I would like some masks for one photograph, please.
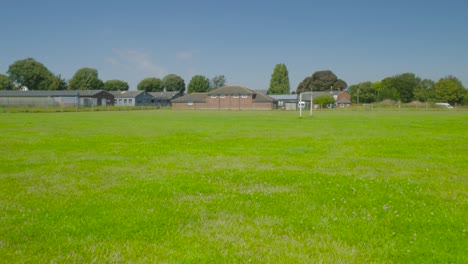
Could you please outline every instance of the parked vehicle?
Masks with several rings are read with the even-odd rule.
[[[448,103],[435,103],[436,106],[438,106],[446,108],[453,109],[453,107]]]

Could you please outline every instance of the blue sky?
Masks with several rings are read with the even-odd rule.
[[[41,62],[53,72],[69,79],[81,67],[97,68],[101,80],[118,79],[127,81],[133,91],[140,80],[147,77],[163,77],[169,73],[177,73],[188,83],[193,75],[201,74],[210,78],[220,74],[225,75],[228,83],[243,85],[255,90],[267,89],[274,66],[278,63],[285,63],[288,68],[292,91],[306,77],[319,70],[331,70],[350,85],[365,81],[375,81],[404,72],[412,72],[422,78],[437,80],[447,75],[455,75],[468,87],[468,1],[455,0],[437,1],[402,0],[384,1],[380,0],[330,1],[209,1],[118,1],[17,0],[2,2],[0,21],[3,31],[0,49],[0,73],[6,73],[10,64],[17,60],[31,57]]]

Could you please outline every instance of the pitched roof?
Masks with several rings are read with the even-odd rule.
[[[155,99],[160,100],[170,100],[172,99],[180,93],[178,92],[149,92],[149,94],[153,96]]]
[[[209,96],[214,95],[252,95],[256,93],[246,87],[240,86],[225,86],[208,92],[208,94]]]
[[[281,95],[267,95],[270,97],[277,100],[296,100],[297,102],[298,98],[298,95],[296,94],[283,94]]]
[[[145,91],[140,90],[138,91],[110,91],[111,94],[114,95],[115,98],[134,98],[138,96],[143,93],[145,93]]]
[[[342,91],[338,96],[336,100],[337,103],[346,104],[350,104],[351,102],[351,95],[345,91]]]
[[[15,90],[0,90],[0,97],[71,97],[82,96],[86,97],[90,96],[94,96],[102,92],[106,92],[103,90],[31,90],[27,91]]]
[[[256,93],[253,100],[254,103],[265,102],[273,102],[277,101],[277,100],[266,95],[261,93]]]
[[[176,103],[190,103],[188,102],[197,103],[205,103],[206,101],[207,93],[190,93],[192,94],[187,94],[183,96],[172,100],[171,102]]]

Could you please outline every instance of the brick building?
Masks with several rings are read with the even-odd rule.
[[[172,107],[176,109],[209,109],[232,110],[271,110],[276,108],[276,100],[266,95],[251,90],[242,86],[225,86],[206,93],[194,93],[183,96],[176,99],[172,100]]]

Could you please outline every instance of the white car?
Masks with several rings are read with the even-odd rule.
[[[448,103],[435,103],[436,106],[439,106],[451,109],[454,108]]]

